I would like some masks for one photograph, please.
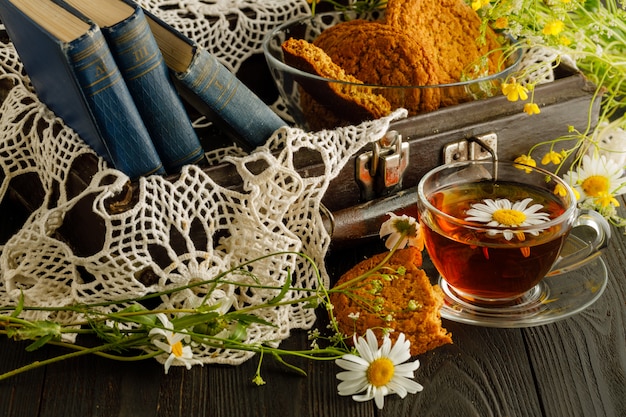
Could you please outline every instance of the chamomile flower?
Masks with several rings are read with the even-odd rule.
[[[520,240],[525,240],[524,233],[516,232],[515,228],[531,226],[537,226],[549,220],[549,213],[539,212],[544,206],[540,204],[534,204],[529,207],[529,204],[533,201],[531,197],[523,200],[514,202],[507,199],[486,199],[481,203],[472,204],[467,213],[466,221],[484,223],[488,226],[493,227],[509,227],[513,229],[497,230],[492,230],[487,233],[493,236],[501,232],[506,240],[511,240],[515,235]],[[542,228],[538,227],[526,232],[534,236],[538,235]]]
[[[410,357],[410,342],[405,340],[404,334],[400,333],[394,346],[388,335],[384,336],[380,349],[376,336],[372,330],[368,329],[364,337],[355,337],[354,342],[358,355],[352,354],[347,354],[336,360],[336,364],[345,370],[337,374],[337,378],[341,381],[338,386],[339,395],[345,396],[352,395],[353,400],[361,402],[374,399],[377,407],[382,410],[384,403],[384,396],[391,394],[398,394],[402,399],[409,393],[413,394],[423,390],[423,386],[414,381],[414,372],[419,366],[419,360],[405,363]]]
[[[420,225],[415,218],[406,215],[398,216],[393,213],[386,213],[391,217],[382,224],[379,233],[381,238],[388,235],[385,245],[389,250],[393,249],[397,244],[399,250],[407,246],[413,246],[422,251],[424,246],[423,236],[420,229]]]
[[[201,361],[193,359],[193,353],[190,346],[184,346],[182,341],[189,342],[189,335],[179,332],[174,332],[174,327],[165,314],[159,313],[156,316],[162,324],[163,328],[154,328],[150,330],[149,335],[152,339],[153,344],[167,354],[169,354],[168,358],[164,361],[165,373],[167,374],[171,365],[175,363],[179,363],[186,366],[190,370],[192,365],[197,364],[203,365]]]
[[[603,155],[596,157],[585,155],[582,161],[582,165],[577,169],[569,172],[563,176],[564,181],[571,185],[579,194],[583,201],[589,199],[601,207],[607,207],[608,205],[617,203],[616,196],[626,191],[626,179],[623,168],[618,165],[612,160],[607,158]]]

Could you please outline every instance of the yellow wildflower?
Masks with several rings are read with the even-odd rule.
[[[558,153],[552,150],[547,153],[546,153],[542,159],[541,163],[544,165],[551,163],[555,165],[557,165],[561,163],[563,157],[561,153]]]
[[[506,96],[508,100],[514,102],[520,100],[518,99],[525,100],[528,98],[528,89],[516,81],[516,79],[512,77],[510,83],[502,83],[502,93]]]
[[[494,23],[494,28],[497,29],[504,29],[508,27],[508,18],[506,17],[499,17]]]
[[[561,184],[556,184],[555,188],[553,192],[556,195],[561,197],[565,197],[567,194],[567,189]]]
[[[612,194],[608,193],[605,193],[595,199],[594,202],[599,205],[603,208],[605,208],[611,205],[615,207],[619,207],[620,205],[618,201]]]
[[[522,155],[520,156],[514,160],[514,163],[519,164],[521,165],[516,165],[516,168],[525,170],[526,174],[531,172],[531,168],[529,167],[536,167],[536,162],[533,158],[528,155]]]
[[[560,20],[554,20],[547,23],[542,31],[543,35],[558,35],[564,28],[564,23]]]
[[[485,6],[489,5],[490,1],[491,0],[474,0],[473,2],[472,0],[471,6],[474,11],[476,11],[480,9]]]
[[[529,115],[538,114],[540,113],[540,109],[538,105],[535,103],[525,103],[523,111]]]

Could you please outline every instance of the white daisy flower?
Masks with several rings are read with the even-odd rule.
[[[590,199],[596,204],[604,208],[610,205],[620,206],[615,197],[626,191],[626,179],[623,167],[619,165],[611,159],[607,159],[604,155],[593,157],[586,155],[582,159],[582,164],[576,171],[570,171],[563,176],[564,181],[571,185],[582,201]]]
[[[387,334],[384,338],[381,347],[379,348],[377,339],[373,331],[368,329],[364,338],[355,336],[354,344],[359,355],[347,354],[335,361],[337,365],[347,371],[337,373],[337,378],[341,381],[338,386],[339,395],[345,396],[352,395],[353,400],[361,402],[374,399],[378,408],[382,409],[384,405],[384,396],[391,394],[398,394],[402,399],[409,393],[413,394],[423,390],[423,386],[412,380],[415,371],[419,366],[419,361],[405,363],[410,357],[410,342],[405,340],[405,336],[401,333],[393,346]],[[355,395],[364,391],[362,395]]]
[[[164,364],[166,375],[171,365],[175,363],[185,365],[187,369],[191,369],[191,365],[198,364],[202,365],[201,361],[193,359],[193,353],[190,346],[183,346],[183,341],[189,343],[190,336],[180,332],[174,332],[174,327],[165,314],[159,313],[156,315],[164,328],[154,328],[150,330],[149,334],[152,338],[152,343],[157,347],[169,355]]]
[[[466,213],[470,216],[465,218],[466,221],[484,223],[488,226],[493,227],[508,227],[515,228],[540,225],[550,220],[548,213],[538,212],[544,206],[540,204],[535,204],[529,207],[529,204],[533,201],[531,197],[526,199],[513,203],[507,199],[486,199],[481,203],[472,204],[470,209]],[[511,240],[515,235],[521,240],[525,240],[524,234],[510,229],[503,230],[492,230],[487,233],[493,235],[501,232],[506,240]],[[538,227],[527,232],[536,237],[542,229]]]
[[[423,236],[420,230],[420,226],[416,219],[406,215],[398,216],[393,213],[386,213],[391,217],[381,225],[379,234],[381,238],[389,235],[384,245],[390,250],[394,248],[398,243],[398,249],[401,249],[407,246],[412,246],[416,247],[420,250],[423,250],[424,245]]]

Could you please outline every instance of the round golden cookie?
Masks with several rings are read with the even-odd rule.
[[[423,270],[419,268],[421,264],[421,252],[412,247],[396,251],[381,272],[388,275],[374,274],[343,289],[341,285],[348,282],[376,266],[388,253],[380,254],[361,262],[343,275],[334,287],[336,292],[331,292],[330,299],[333,306],[333,312],[342,333],[351,336],[355,334],[363,336],[367,329],[372,329],[380,340],[384,328],[391,328],[390,338],[395,341],[400,333],[404,333],[407,339],[411,344],[410,349],[411,355],[418,355],[445,344],[452,343],[451,334],[443,328],[439,312],[443,302],[443,294],[439,286],[433,286]],[[401,267],[405,269],[405,274],[393,273]]]
[[[481,20],[475,11],[462,0],[389,0],[385,13],[385,22],[390,26],[408,33],[413,37],[421,40],[427,45],[433,45],[434,51],[429,52],[434,55],[441,70],[440,79],[441,83],[452,83],[461,81],[463,74],[483,74],[486,69],[490,75],[503,69],[503,57],[496,34],[489,28],[487,28],[485,43],[480,43],[481,29]],[[482,62],[480,58],[488,56],[487,62]]]
[[[389,86],[421,86],[439,84],[439,72],[436,57],[432,55],[434,48],[404,32],[384,23],[357,19],[340,23],[323,31],[321,35],[315,39],[314,44],[324,50],[338,66],[365,83]],[[438,89],[386,89],[378,92],[390,101],[392,108],[405,107],[412,114],[435,110],[440,106],[439,93]]]
[[[361,81],[346,72],[332,61],[330,57],[320,48],[302,39],[290,38],[281,45],[285,62],[302,71],[320,76],[329,79],[348,82],[320,82],[303,77],[296,77],[300,87],[302,96],[301,105],[306,115],[308,111],[304,99],[309,97],[331,111],[337,118],[345,120],[352,124],[357,124],[367,120],[376,119],[387,115],[391,112],[390,104],[383,96],[373,93],[371,87],[363,86]],[[314,125],[308,116],[309,125]]]

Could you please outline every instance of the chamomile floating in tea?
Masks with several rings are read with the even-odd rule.
[[[473,303],[498,305],[514,303],[541,282],[553,267],[578,215],[575,197],[570,187],[555,175],[541,169],[521,167],[513,163],[488,161],[466,161],[435,168],[423,177],[418,187],[418,209],[426,246],[430,258],[445,282],[447,288],[458,296]],[[476,175],[483,171],[482,179]],[[492,172],[499,172],[496,179]]]

